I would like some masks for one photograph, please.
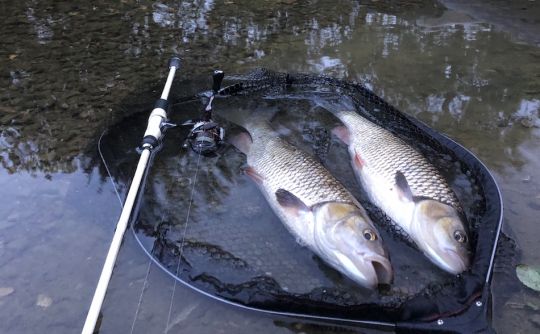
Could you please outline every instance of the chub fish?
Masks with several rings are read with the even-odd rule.
[[[242,133],[230,142],[246,155],[248,167],[244,170],[256,183],[275,213],[292,234],[330,265],[362,286],[373,288],[381,283],[388,284],[392,281],[393,272],[380,236],[364,210],[352,195],[318,162],[308,154],[298,149],[279,137],[266,121],[245,121],[243,125],[249,133]]]
[[[460,206],[456,196],[440,173],[424,156],[389,131],[375,124],[353,111],[339,111],[334,113],[345,126],[335,128],[332,132],[347,145],[352,159],[352,166],[364,189],[372,202],[388,215],[392,220],[404,230],[424,254],[433,262],[446,271],[456,274],[461,273],[469,267],[469,243],[466,226],[462,218]]]

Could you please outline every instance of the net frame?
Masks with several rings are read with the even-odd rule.
[[[235,82],[219,91],[219,95],[223,98],[236,95],[249,95],[255,92],[282,90],[292,87],[309,86],[330,86],[351,97],[356,107],[368,111],[371,120],[388,128],[407,142],[407,132],[416,131],[415,136],[428,142],[432,149],[438,150],[450,155],[461,163],[475,179],[485,195],[479,209],[479,221],[471,223],[481,226],[482,232],[475,241],[475,247],[471,270],[465,273],[457,280],[455,285],[444,287],[434,294],[420,295],[406,301],[398,307],[394,305],[387,309],[366,305],[354,305],[343,308],[330,303],[309,303],[301,296],[296,295],[291,298],[279,298],[270,292],[276,289],[272,286],[273,282],[263,280],[257,283],[268,286],[269,295],[251,299],[249,305],[241,300],[217,293],[212,293],[200,286],[196,286],[186,278],[177,276],[154,255],[160,252],[161,258],[169,256],[174,257],[179,254],[166,254],[167,250],[175,249],[164,244],[153,245],[151,252],[135,230],[133,230],[137,241],[158,266],[181,283],[205,295],[229,304],[246,309],[266,312],[277,316],[298,317],[320,321],[326,321],[382,328],[392,328],[400,331],[428,329],[448,330],[451,332],[465,322],[465,318],[474,320],[476,324],[482,328],[488,328],[486,320],[490,295],[489,288],[497,242],[501,228],[503,207],[501,193],[493,177],[485,165],[471,152],[453,140],[429,127],[421,121],[399,111],[364,86],[324,76],[282,73],[259,69],[246,75],[226,78],[229,82]],[[197,99],[195,96],[176,98],[176,103]],[[267,303],[270,298],[276,299],[273,303]],[[483,320],[478,322],[479,315]]]

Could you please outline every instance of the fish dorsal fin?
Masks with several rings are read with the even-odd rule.
[[[338,137],[341,141],[347,145],[351,144],[350,143],[350,134],[348,129],[344,126],[336,126],[332,131],[332,133]]]
[[[306,213],[312,210],[300,199],[290,192],[284,189],[280,188],[275,193],[276,199],[280,206],[281,206],[288,211],[297,216],[302,213]]]
[[[395,177],[395,181],[398,193],[399,196],[401,200],[410,202],[414,201],[414,199],[412,191],[405,176],[401,171],[397,171]]]
[[[247,132],[242,132],[237,135],[232,137],[229,141],[230,143],[243,153],[247,155],[249,152],[249,150],[253,141],[249,133]]]

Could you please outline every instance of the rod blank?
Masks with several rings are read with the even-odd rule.
[[[137,195],[151,155],[152,146],[145,146],[142,152],[120,217],[117,223],[115,232],[109,248],[97,286],[87,316],[84,326],[81,333],[84,334],[92,334],[94,331],[112,274],[123,238],[129,222]],[[169,73],[160,99],[167,100],[172,84],[176,70],[180,65],[180,59],[174,56],[169,62]],[[166,121],[166,113],[160,113],[162,121]],[[149,121],[148,128],[157,126],[159,128],[162,124],[150,124]],[[158,131],[160,135],[162,131]]]

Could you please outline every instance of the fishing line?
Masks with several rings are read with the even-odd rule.
[[[116,195],[119,201],[121,209],[123,207],[123,202],[116,183],[113,178],[107,163],[105,159],[102,151],[101,146],[102,139],[109,130],[104,130],[100,136],[98,140],[98,151],[99,155],[108,175],[109,180],[110,180]],[[131,328],[130,332],[131,334],[134,332],[136,320],[137,320],[141,305],[142,305],[143,297],[145,291],[148,285],[148,279],[151,268],[153,261],[149,260],[145,277],[139,298],[137,306]],[[160,221],[163,221],[164,216],[163,214]]]
[[[146,274],[143,283],[136,310],[134,316],[131,328],[130,334],[133,334],[135,328],[135,324],[138,318],[139,312],[142,305],[144,294],[147,289],[149,276],[153,262],[151,258],[150,257],[149,261]],[[165,213],[162,213],[162,214],[159,220],[161,222],[156,225],[159,225],[164,221]],[[154,243],[152,248],[150,251],[151,255],[154,252],[155,248],[155,243]],[[133,229],[133,224],[132,226],[132,231]]]
[[[141,291],[138,302],[135,314],[133,320],[130,332],[131,334],[133,333],[135,328],[135,324],[137,320],[140,308],[142,304],[144,293],[146,291],[148,280],[149,274],[151,269],[152,261],[149,261],[146,274]]]
[[[173,56],[169,61],[169,71],[165,85],[160,98],[156,102],[148,120],[147,127],[142,142],[142,151],[129,190],[127,194],[126,201],[122,207],[122,212],[117,222],[115,231],[111,242],[107,254],[82,330],[82,334],[90,334],[94,332],[99,321],[101,310],[113,272],[126,230],[129,225],[133,212],[137,212],[140,199],[140,187],[144,188],[145,178],[148,172],[149,161],[151,164],[152,152],[163,136],[163,131],[167,126],[167,118],[166,109],[168,109],[168,97],[176,71],[180,66],[181,61],[179,57]],[[100,156],[104,161],[104,159],[101,149],[98,149]],[[107,172],[110,176],[110,170],[106,166]],[[115,186],[114,187],[118,198],[119,196]],[[101,141],[100,139],[97,146],[100,147]]]
[[[198,154],[196,169],[194,176],[189,202],[188,206],[186,219],[181,243],[179,256],[178,258],[175,276],[178,276],[178,272],[180,268],[180,264],[183,252],[183,249],[185,241],[185,236],[186,236],[190,213],[192,205],[195,185],[196,185],[200,162],[201,158],[201,154]],[[168,333],[169,329],[170,320],[172,312],[173,305],[175,292],[177,284],[177,280],[174,280],[173,290],[171,296],[168,314],[166,326],[165,333]]]
[[[120,206],[123,210],[124,205],[119,190],[119,188],[113,177],[108,164],[105,158],[101,147],[103,138],[108,132],[107,128],[101,134],[98,140],[98,153],[112,185],[117,198],[119,201]],[[149,277],[153,261],[151,257],[150,257],[147,268],[134,316],[130,331],[131,334],[133,334],[138,317],[142,304],[145,292],[147,290]],[[183,248],[185,241],[185,236],[187,232],[187,225],[189,221],[189,217],[194,193],[194,188],[196,183],[201,157],[199,153],[190,197],[190,200],[187,213],[180,250],[179,259],[177,265],[176,274],[178,274],[181,259],[183,252]],[[176,287],[176,280],[174,280],[173,292],[172,292],[165,332],[168,332]],[[180,101],[176,103],[179,104],[195,100],[191,97],[185,101]],[[149,252],[153,253],[155,245]],[[160,220],[163,221],[164,215],[163,213]],[[147,174],[148,170],[144,173]],[[144,178],[146,180],[146,174]]]
[[[101,142],[103,137],[108,131],[106,128],[101,134],[98,140],[98,151],[99,155],[108,175],[110,181],[111,181],[112,185],[120,204],[120,207],[123,208],[123,202],[121,197],[118,191],[117,186],[113,178],[107,163],[103,155],[101,148]]]

